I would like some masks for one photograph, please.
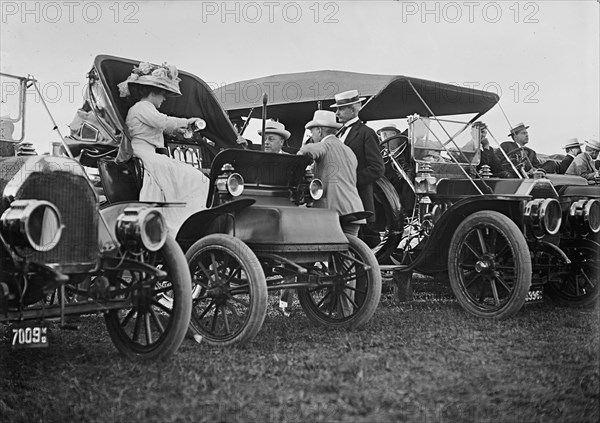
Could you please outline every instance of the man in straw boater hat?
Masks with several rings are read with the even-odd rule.
[[[282,123],[272,120],[270,120],[265,123],[265,134],[264,151],[268,152],[288,154],[282,150],[284,143],[288,140],[291,135],[291,133],[285,129],[285,127]],[[262,136],[262,129],[257,130],[258,135]]]
[[[315,177],[322,180],[324,188],[323,197],[314,203],[314,207],[328,208],[337,211],[340,216],[365,210],[356,186],[358,161],[352,150],[336,137],[336,133],[342,125],[336,122],[336,116],[332,111],[316,110],[313,119],[304,126],[311,132],[313,143],[303,145],[297,154],[309,156],[315,160]],[[355,280],[349,284],[345,295],[340,301],[339,305],[346,316],[352,312],[353,305]],[[356,236],[358,235],[360,225],[367,222],[363,219],[358,221],[344,224],[342,228],[345,233]]]
[[[565,174],[567,170],[576,157],[582,152],[581,145],[583,144],[579,142],[577,138],[573,138],[568,140],[567,144],[563,147],[566,152],[566,156],[558,165],[557,174]]]
[[[500,147],[509,157],[509,158],[517,167],[522,166],[524,172],[531,176],[537,169],[542,167],[534,150],[525,146],[529,141],[528,130],[529,126],[525,126],[524,123],[520,123],[511,129],[510,136],[513,140],[501,143]],[[502,153],[499,149],[497,153],[500,160],[502,168],[501,177],[512,178],[518,177]]]
[[[365,210],[374,213],[367,222],[375,222],[374,214],[375,210],[373,195],[373,184],[384,175],[384,163],[379,148],[378,138],[374,130],[370,128],[358,119],[358,113],[365,98],[359,96],[358,90],[351,90],[334,95],[335,102],[331,107],[336,109],[336,115],[339,122],[343,124],[339,131],[338,136],[354,153],[358,161],[357,176],[357,188]],[[362,236],[366,243],[372,247],[379,243],[379,236],[376,232],[365,225]]]
[[[582,177],[589,181],[597,181],[600,177],[599,171],[596,168],[595,161],[598,157],[600,150],[600,141],[592,139],[584,140],[585,151],[575,157],[565,173],[568,175],[577,175]]]

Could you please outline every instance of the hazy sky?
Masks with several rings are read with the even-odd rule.
[[[501,95],[501,104],[513,125],[521,121],[530,126],[530,146],[542,153],[559,153],[568,138],[599,138],[600,2],[590,1],[355,1],[317,2],[259,1],[255,2],[187,1],[80,2],[76,1],[39,2],[1,1],[0,68],[4,72],[22,75],[31,74],[38,79],[50,109],[64,135],[79,105],[86,74],[97,54],[108,54],[158,63],[166,61],[195,74],[214,86],[273,74],[324,69],[387,74],[399,74],[491,90]],[[57,140],[45,111],[33,95],[29,95],[27,138],[35,144],[39,152],[48,151],[48,142]],[[484,117],[493,132],[504,139],[510,129],[497,106]]]

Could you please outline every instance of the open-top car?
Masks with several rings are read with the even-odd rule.
[[[266,312],[268,290],[297,289],[300,304],[312,322],[325,326],[355,328],[367,323],[374,313],[380,298],[381,282],[377,261],[367,246],[357,238],[343,234],[342,224],[365,217],[361,214],[340,217],[334,210],[310,207],[322,194],[322,186],[307,170],[311,160],[305,157],[246,150],[237,145],[237,135],[213,93],[201,79],[189,73],[180,71],[182,97],[168,99],[162,111],[172,116],[185,117],[198,116],[206,121],[206,127],[184,140],[176,136],[166,136],[165,152],[176,158],[186,158],[175,153],[182,144],[202,159],[188,162],[208,172],[211,185],[206,208],[190,216],[181,226],[175,238],[186,254],[192,278],[192,310],[191,329],[212,345],[244,344],[253,339],[261,328]],[[127,135],[124,126],[128,103],[118,95],[117,84],[124,81],[138,62],[109,56],[98,56],[89,75],[88,103],[93,114],[101,116],[108,133],[117,139]],[[115,214],[120,212],[122,202],[138,199],[143,176],[139,161],[135,159],[122,165],[114,161],[114,147],[103,147],[97,143],[83,144],[75,136],[68,144],[77,147],[80,160],[98,167],[107,206]],[[203,154],[202,148],[208,148],[209,155]]]
[[[405,224],[398,249],[390,257],[405,270],[448,278],[459,303],[473,315],[502,319],[514,315],[527,300],[540,298],[543,293],[561,304],[574,305],[589,305],[597,303],[599,266],[597,235],[600,231],[600,187],[576,176],[535,174],[535,178],[500,179],[492,176],[489,167],[483,166],[478,170],[481,151],[478,141],[465,137],[467,128],[498,101],[498,97],[492,93],[400,76],[393,80],[363,106],[359,116],[364,120],[388,119],[408,117],[408,136],[416,177],[410,182],[416,197],[413,210],[403,210]],[[448,115],[470,115],[469,121],[451,120]],[[388,151],[383,151],[400,175],[399,165]],[[505,157],[516,174],[521,174],[517,164]]]
[[[131,358],[164,359],[172,355],[181,344],[187,331],[191,312],[191,282],[184,254],[173,238],[168,235],[164,218],[156,204],[131,201],[101,210],[97,192],[81,165],[73,159],[48,155],[38,155],[30,148],[29,155],[9,153],[0,158],[0,324],[6,325],[8,340],[14,348],[47,347],[51,338],[49,320],[58,321],[61,328],[75,328],[71,320],[76,315],[102,313],[111,339],[120,352]],[[25,140],[25,102],[27,89],[38,89],[36,79],[1,74],[3,106],[8,105],[8,114],[2,116],[2,146],[10,147],[12,142]]]

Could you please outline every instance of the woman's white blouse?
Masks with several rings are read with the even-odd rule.
[[[126,120],[126,124],[133,140],[142,140],[153,145],[155,147],[164,147],[164,142],[163,133],[172,133],[176,128],[187,126],[188,119],[172,117],[159,112],[151,102],[143,100],[138,102],[129,109]]]

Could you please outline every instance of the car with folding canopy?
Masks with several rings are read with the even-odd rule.
[[[32,147],[15,149],[15,142],[31,143],[31,139],[25,137],[26,98],[29,90],[35,90],[42,101],[37,81],[31,76],[23,77],[1,73],[0,77],[3,92],[2,99],[8,113],[2,116],[2,139],[3,153],[0,157],[0,324],[6,328],[6,338],[14,349],[48,347],[53,338],[51,321],[57,321],[60,329],[77,329],[71,320],[74,316],[99,313],[103,315],[110,338],[119,352],[131,358],[163,360],[175,353],[187,333],[191,312],[191,281],[183,251],[168,234],[164,218],[156,204],[132,201],[100,210],[99,198],[93,184],[80,164],[71,158],[36,154]]]
[[[481,146],[470,144],[465,130],[498,102],[497,94],[452,85],[399,76],[384,87],[362,107],[359,116],[364,120],[407,118],[411,155],[416,167],[413,184],[416,200],[413,210],[404,211],[405,225],[399,247],[390,257],[406,270],[431,275],[441,275],[449,281],[460,304],[473,315],[502,319],[514,315],[526,301],[540,298],[542,293],[561,304],[577,306],[594,305],[598,299],[598,234],[600,230],[600,188],[576,176],[536,173],[532,179],[518,170],[520,163],[514,163],[500,150],[519,178],[501,179],[493,176],[487,167],[478,168]],[[452,115],[468,115],[470,119],[462,121],[451,120]],[[399,167],[389,152],[385,152],[395,168]],[[490,130],[489,135],[500,145]]]
[[[199,153],[200,161],[189,162],[208,174],[211,185],[205,209],[192,215],[182,225],[174,238],[185,252],[192,278],[192,306],[191,330],[210,344],[222,346],[248,343],[259,332],[266,314],[268,292],[296,288],[301,306],[312,322],[329,327],[356,328],[368,322],[374,313],[380,298],[381,280],[377,261],[368,247],[356,237],[344,235],[342,223],[363,218],[361,214],[341,217],[333,210],[309,207],[323,194],[322,186],[308,170],[311,160],[302,156],[277,154],[243,149],[237,142],[237,134],[212,91],[199,77],[180,70],[182,96],[166,99],[161,111],[172,116],[183,117],[199,116],[206,121],[206,127],[192,132],[188,138],[166,135],[164,152],[178,159],[176,152],[182,145]],[[138,61],[110,56],[98,56],[88,76],[87,104],[94,114],[102,117],[103,124],[116,140],[127,135],[124,123],[128,105],[118,94],[117,84],[126,79]],[[68,143],[81,161],[98,168],[107,204],[117,212],[121,202],[138,198],[143,175],[136,160],[121,164],[116,164],[114,147],[105,147],[98,143],[86,143],[75,136]],[[203,154],[203,147],[211,154]]]

